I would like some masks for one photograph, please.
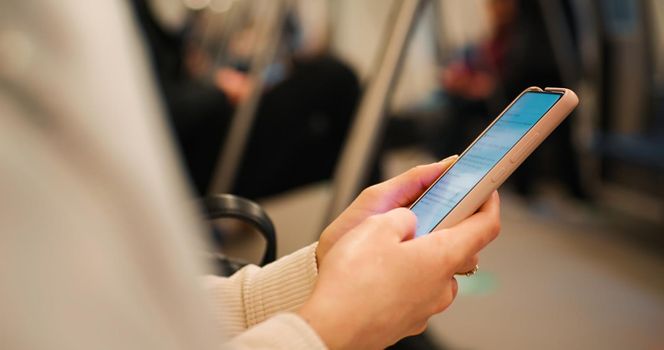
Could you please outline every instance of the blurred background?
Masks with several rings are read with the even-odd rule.
[[[460,294],[449,310],[433,318],[426,333],[395,344],[396,349],[664,349],[664,56],[664,1],[652,0],[128,0],[146,52],[183,169],[196,197],[227,192],[258,202],[274,222],[278,256],[286,255],[316,240],[324,227],[365,187],[416,166],[460,153],[523,88],[564,86],[577,92],[581,102],[576,110],[502,186],[503,235],[480,256],[480,270],[474,277],[459,277]],[[266,244],[258,233],[240,222],[226,219],[215,222],[209,230],[214,252],[246,261],[259,262]],[[12,38],[0,37],[0,51],[16,52]]]
[[[481,256],[481,271],[471,278],[460,278],[461,292],[454,306],[431,321],[426,335],[403,341],[395,348],[486,349],[664,349],[664,156],[664,3],[656,0],[563,0],[559,1],[477,0],[468,1],[306,0],[132,0],[136,16],[143,33],[190,181],[198,193],[232,193],[258,201],[274,221],[277,233],[277,252],[280,257],[316,240],[323,227],[343,209],[361,188],[418,165],[458,153],[521,91],[528,86],[565,86],[578,92],[581,105],[503,186],[503,236]],[[226,255],[258,261],[264,245],[258,235],[238,224],[219,222],[214,235]]]

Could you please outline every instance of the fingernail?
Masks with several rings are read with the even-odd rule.
[[[444,163],[449,161],[456,160],[458,157],[459,156],[455,154],[455,155],[450,156],[440,161],[439,163]]]

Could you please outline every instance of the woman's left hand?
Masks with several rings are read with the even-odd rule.
[[[398,176],[378,184],[369,187],[362,191],[356,199],[325,229],[321,235],[316,254],[319,265],[329,250],[344,233],[348,232],[372,215],[385,213],[393,209],[411,205],[447,168],[455,162],[458,156],[454,155],[439,162],[415,167]]]

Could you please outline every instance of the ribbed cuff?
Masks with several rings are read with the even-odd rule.
[[[236,337],[229,343],[225,345],[232,349],[283,349],[294,350],[327,349],[327,347],[313,329],[300,317],[292,313],[285,313],[273,317],[266,321],[258,324]]]
[[[205,276],[203,280],[205,289],[210,293],[212,308],[211,313],[217,321],[223,333],[226,337],[232,337],[237,335],[246,330],[247,328],[242,291],[242,282],[246,275],[251,273],[252,270],[259,270],[257,266],[248,265],[229,278],[214,276]]]
[[[314,243],[274,262],[266,266],[256,273],[249,276],[244,282],[244,303],[246,315],[247,326],[250,327],[279,312],[293,311],[302,305],[312,292],[317,277],[316,252],[317,243]]]

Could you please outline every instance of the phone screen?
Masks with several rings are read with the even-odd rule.
[[[416,214],[417,220],[416,237],[427,234],[433,230],[457,205],[546,113],[560,98],[562,94],[545,92],[526,92],[517,100],[511,106],[457,161],[410,209]]]

